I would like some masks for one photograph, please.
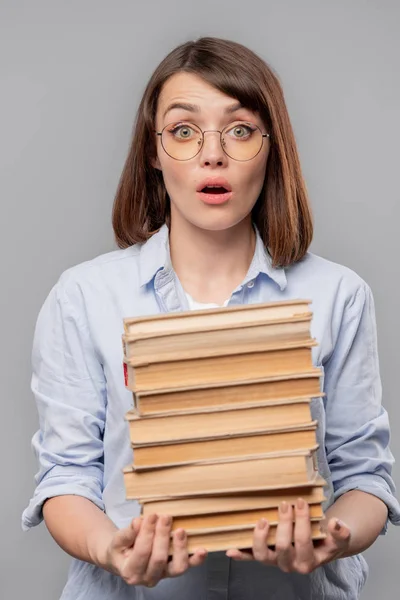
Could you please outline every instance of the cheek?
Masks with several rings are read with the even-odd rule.
[[[178,187],[182,187],[188,184],[188,169],[184,163],[167,158],[163,160],[161,166],[165,185],[168,191],[170,192]]]
[[[261,156],[259,160],[255,159],[253,163],[242,164],[245,168],[242,172],[242,177],[240,178],[240,182],[243,187],[252,188],[258,190],[262,185],[264,181],[266,168],[266,158]]]

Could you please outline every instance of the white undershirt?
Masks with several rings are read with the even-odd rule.
[[[206,309],[211,308],[215,308],[224,306],[228,306],[227,305],[229,301],[229,297],[222,305],[215,303],[202,303],[198,302],[191,297],[187,292],[185,292],[189,305],[189,309],[192,310]]]

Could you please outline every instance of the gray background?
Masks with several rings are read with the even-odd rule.
[[[69,560],[55,544],[43,525],[24,535],[19,526],[20,515],[33,490],[33,477],[37,467],[30,448],[30,439],[37,427],[36,409],[29,389],[31,340],[37,314],[45,297],[63,269],[113,248],[110,214],[112,201],[129,142],[133,117],[147,78],[164,55],[178,43],[206,34],[227,37],[248,45],[268,60],[281,76],[317,223],[313,251],[355,269],[372,287],[376,303],[385,405],[391,416],[393,453],[400,457],[400,430],[398,392],[400,318],[398,269],[400,201],[399,187],[400,89],[399,59],[400,55],[400,6],[398,1],[236,0],[166,1],[92,0],[0,0],[0,182],[1,330],[2,431],[0,437],[2,463],[1,484],[0,599],[5,600],[55,600],[60,596]],[[397,596],[400,530],[393,528],[367,552],[372,573],[362,599],[389,600]],[[400,484],[400,469],[395,467],[395,476]]]

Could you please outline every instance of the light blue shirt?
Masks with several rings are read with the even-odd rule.
[[[42,521],[42,505],[46,498],[66,494],[75,494],[88,498],[109,516],[118,527],[125,527],[139,512],[139,504],[126,500],[122,471],[133,459],[125,413],[132,407],[132,394],[124,386],[122,343],[123,317],[189,309],[187,298],[171,266],[166,225],[144,244],[108,253],[67,270],[51,291],[40,312],[34,337],[32,386],[39,414],[40,428],[31,441],[40,465],[34,495],[23,515],[23,528],[27,530]],[[273,268],[258,232],[255,253],[247,275],[231,296],[229,305],[299,298],[312,299],[312,334],[319,344],[313,348],[313,363],[323,369],[323,388],[327,397],[312,400],[313,418],[318,419],[318,464],[320,473],[328,483],[326,507],[348,490],[359,489],[377,496],[388,506],[390,522],[400,525],[400,507],[395,497],[391,473],[393,458],[388,446],[389,432],[388,416],[381,404],[381,386],[378,363],[374,306],[370,289],[362,279],[349,269],[309,253],[298,263],[288,268]],[[221,553],[212,553],[202,566],[190,570],[181,577],[161,581],[154,589],[126,585],[120,578],[90,564],[73,559],[62,600],[258,600],[290,600],[301,599],[352,600],[358,598],[367,574],[366,561],[359,555],[334,561],[308,575],[288,574],[256,562],[235,562]]]

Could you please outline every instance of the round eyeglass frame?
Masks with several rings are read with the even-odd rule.
[[[201,151],[204,145],[204,134],[209,132],[218,133],[220,134],[220,142],[222,149],[227,156],[233,160],[240,162],[247,162],[254,159],[261,151],[264,143],[264,138],[270,138],[270,133],[263,133],[260,128],[256,125],[252,123],[251,125],[259,130],[261,134],[262,138],[262,142],[259,149],[256,154],[252,157],[248,159],[237,159],[229,155],[225,149],[222,137],[224,132],[231,126],[229,125],[222,130],[203,130],[197,125],[195,123],[187,122],[188,125],[192,125],[198,129],[202,134],[202,140],[198,150],[194,155],[189,158],[185,159],[180,159],[176,158],[167,152],[164,146],[162,137],[164,130],[175,123],[170,123],[164,126],[164,128],[159,132],[156,130],[154,130],[155,134],[160,137],[162,147],[165,152],[169,156],[174,160],[181,162],[191,160],[197,156]],[[243,124],[247,124],[244,121]]]

